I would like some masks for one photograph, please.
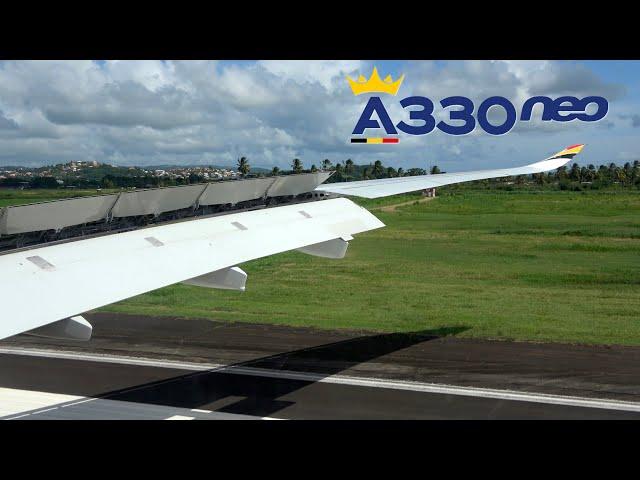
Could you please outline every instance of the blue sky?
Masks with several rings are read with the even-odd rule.
[[[640,96],[640,61],[602,60],[596,61],[586,61],[582,62],[606,81],[613,82],[618,82],[626,85],[629,90],[634,92],[634,99],[638,100]]]
[[[328,158],[334,162],[351,158],[357,163],[368,163],[380,159],[386,164],[404,168],[437,164],[448,171],[520,165],[537,161],[573,143],[588,144],[578,159],[581,164],[631,161],[640,158],[640,61],[401,61],[345,60],[337,61],[0,61],[0,165],[39,165],[78,160],[93,160],[122,165],[185,164],[232,165],[239,156],[247,156],[253,166],[286,168],[296,156],[309,166]],[[476,107],[488,96],[499,95],[508,98],[519,109],[524,100],[533,94],[586,96],[599,94],[609,100],[609,114],[599,122],[542,123],[537,119],[519,124],[505,136],[491,136],[478,128],[466,136],[453,136],[437,131],[416,138],[401,133],[399,145],[351,145],[348,139],[369,96],[353,96],[345,77],[369,76],[375,64],[382,75],[406,76],[397,97],[381,95],[394,121],[407,120],[407,113],[400,108],[398,100],[410,95],[425,95],[437,104],[444,97],[456,95],[472,98]],[[366,131],[367,135],[376,136],[384,132]]]

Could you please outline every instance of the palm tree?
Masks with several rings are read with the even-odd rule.
[[[632,176],[632,167],[630,162],[626,162],[623,167],[624,168],[624,172],[626,177],[629,178]]]
[[[345,172],[346,174],[350,174],[353,173],[354,167],[354,163],[351,159],[347,159],[345,163]]]
[[[376,178],[380,178],[384,173],[384,169],[381,161],[377,159],[374,163],[373,170],[373,174]]]
[[[401,166],[400,168],[398,168],[397,172],[397,176],[400,177],[404,176],[404,170]]]
[[[386,171],[387,177],[391,178],[396,176],[397,175],[396,170],[392,167],[388,167]]]
[[[295,158],[292,163],[292,169],[294,173],[300,173],[303,169],[303,163],[297,158]]]
[[[616,168],[615,172],[614,173],[614,177],[618,182],[623,183],[624,183],[627,177],[623,168]]]
[[[560,180],[561,180],[567,177],[567,170],[566,165],[563,165],[556,170],[556,177]]]
[[[533,176],[533,178],[536,184],[539,185],[544,185],[545,180],[545,176],[544,173],[534,173]]]
[[[573,180],[579,181],[581,180],[580,176],[581,172],[580,168],[577,163],[573,163],[571,169],[569,173],[570,178]]]
[[[278,175],[280,171],[279,167],[275,166],[274,166],[272,170],[271,174],[274,176]]]
[[[250,166],[246,157],[242,157],[238,159],[237,164],[237,170],[244,176],[248,174],[250,170]]]
[[[597,178],[602,179],[606,179],[608,175],[608,170],[606,166],[602,164],[598,167]]]
[[[434,165],[430,170],[430,174],[440,174],[441,172],[438,166],[436,165]]]
[[[315,165],[316,164],[312,164],[311,168],[311,172],[313,173],[317,172],[318,169],[317,168]]]
[[[324,159],[322,162],[322,168],[323,170],[327,170],[331,168],[332,164],[330,160],[328,159]]]

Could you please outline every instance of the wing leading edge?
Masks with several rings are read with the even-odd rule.
[[[316,191],[369,198],[376,198],[410,192],[452,184],[484,179],[540,173],[556,169],[564,165],[582,150],[584,144],[577,144],[569,147],[542,161],[520,167],[451,173],[392,178],[338,183],[324,184],[317,187]]]

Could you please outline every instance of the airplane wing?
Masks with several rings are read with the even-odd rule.
[[[390,178],[360,181],[324,184],[319,186],[315,190],[331,193],[369,198],[376,198],[427,189],[452,184],[484,179],[531,174],[554,170],[569,162],[572,158],[582,150],[584,144],[577,144],[569,147],[542,161],[524,166],[512,168],[474,171]]]
[[[0,303],[2,310],[0,321],[0,339],[76,316],[87,311],[172,284],[187,281],[193,284],[221,288],[244,289],[244,272],[231,268],[243,262],[295,249],[321,256],[338,258],[344,255],[346,246],[352,235],[385,225],[365,209],[344,198],[326,200],[244,212],[186,221],[25,250],[0,256]],[[69,328],[82,327],[75,321],[62,326],[62,336],[69,334]]]
[[[232,203],[244,199],[267,198],[270,192],[277,201],[275,206],[214,214],[206,217],[197,217],[115,233],[106,233],[13,250],[0,254],[0,340],[23,332],[60,338],[87,340],[91,335],[91,325],[79,315],[84,312],[176,283],[183,283],[213,288],[244,290],[246,275],[237,265],[255,259],[291,250],[328,258],[342,258],[353,235],[385,226],[373,214],[345,198],[325,198],[310,191],[327,177],[320,178],[298,176],[270,178],[259,188],[261,180],[247,180],[248,184],[236,183],[200,186],[195,193],[187,189],[163,190],[158,193],[174,209],[191,205],[193,200],[185,201],[183,197],[194,194],[198,199],[194,205],[212,203],[203,196],[208,191],[225,196],[217,203],[227,203],[228,188],[237,193],[242,188],[246,197],[232,199]],[[561,167],[580,151],[583,145],[574,145],[543,161],[518,168],[328,184],[315,188],[320,191],[373,198],[472,180],[541,172]],[[61,228],[99,218],[102,223],[109,220],[119,200],[92,196],[91,203],[110,201],[111,207],[101,210],[91,209],[89,219],[85,211],[78,219],[78,202],[57,203],[29,206],[24,210],[41,226]],[[23,209],[16,208],[16,212],[5,213],[0,227],[15,234],[36,228],[16,218]],[[284,189],[284,183],[300,183],[302,190]],[[297,198],[304,190],[306,201]],[[283,184],[274,190],[274,182]],[[139,195],[150,196],[149,190]],[[71,211],[64,207],[73,204]],[[135,197],[136,193],[122,195]],[[136,214],[150,213],[144,210]]]

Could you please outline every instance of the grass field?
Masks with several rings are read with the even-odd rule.
[[[118,190],[108,190],[104,189],[98,192],[96,189],[35,189],[26,189],[22,190],[14,189],[2,189],[0,192],[0,207],[29,203],[33,203],[59,199],[90,195],[111,193]]]
[[[344,260],[328,260],[291,252],[242,264],[249,277],[246,292],[242,293],[176,285],[105,307],[103,311],[194,317],[262,323],[386,331],[409,331],[464,326],[463,337],[580,343],[640,345],[640,193],[632,192],[464,192],[423,203],[406,205],[392,212],[380,211],[379,206],[410,201],[421,197],[408,195],[359,203],[371,209],[388,227],[356,236]]]

